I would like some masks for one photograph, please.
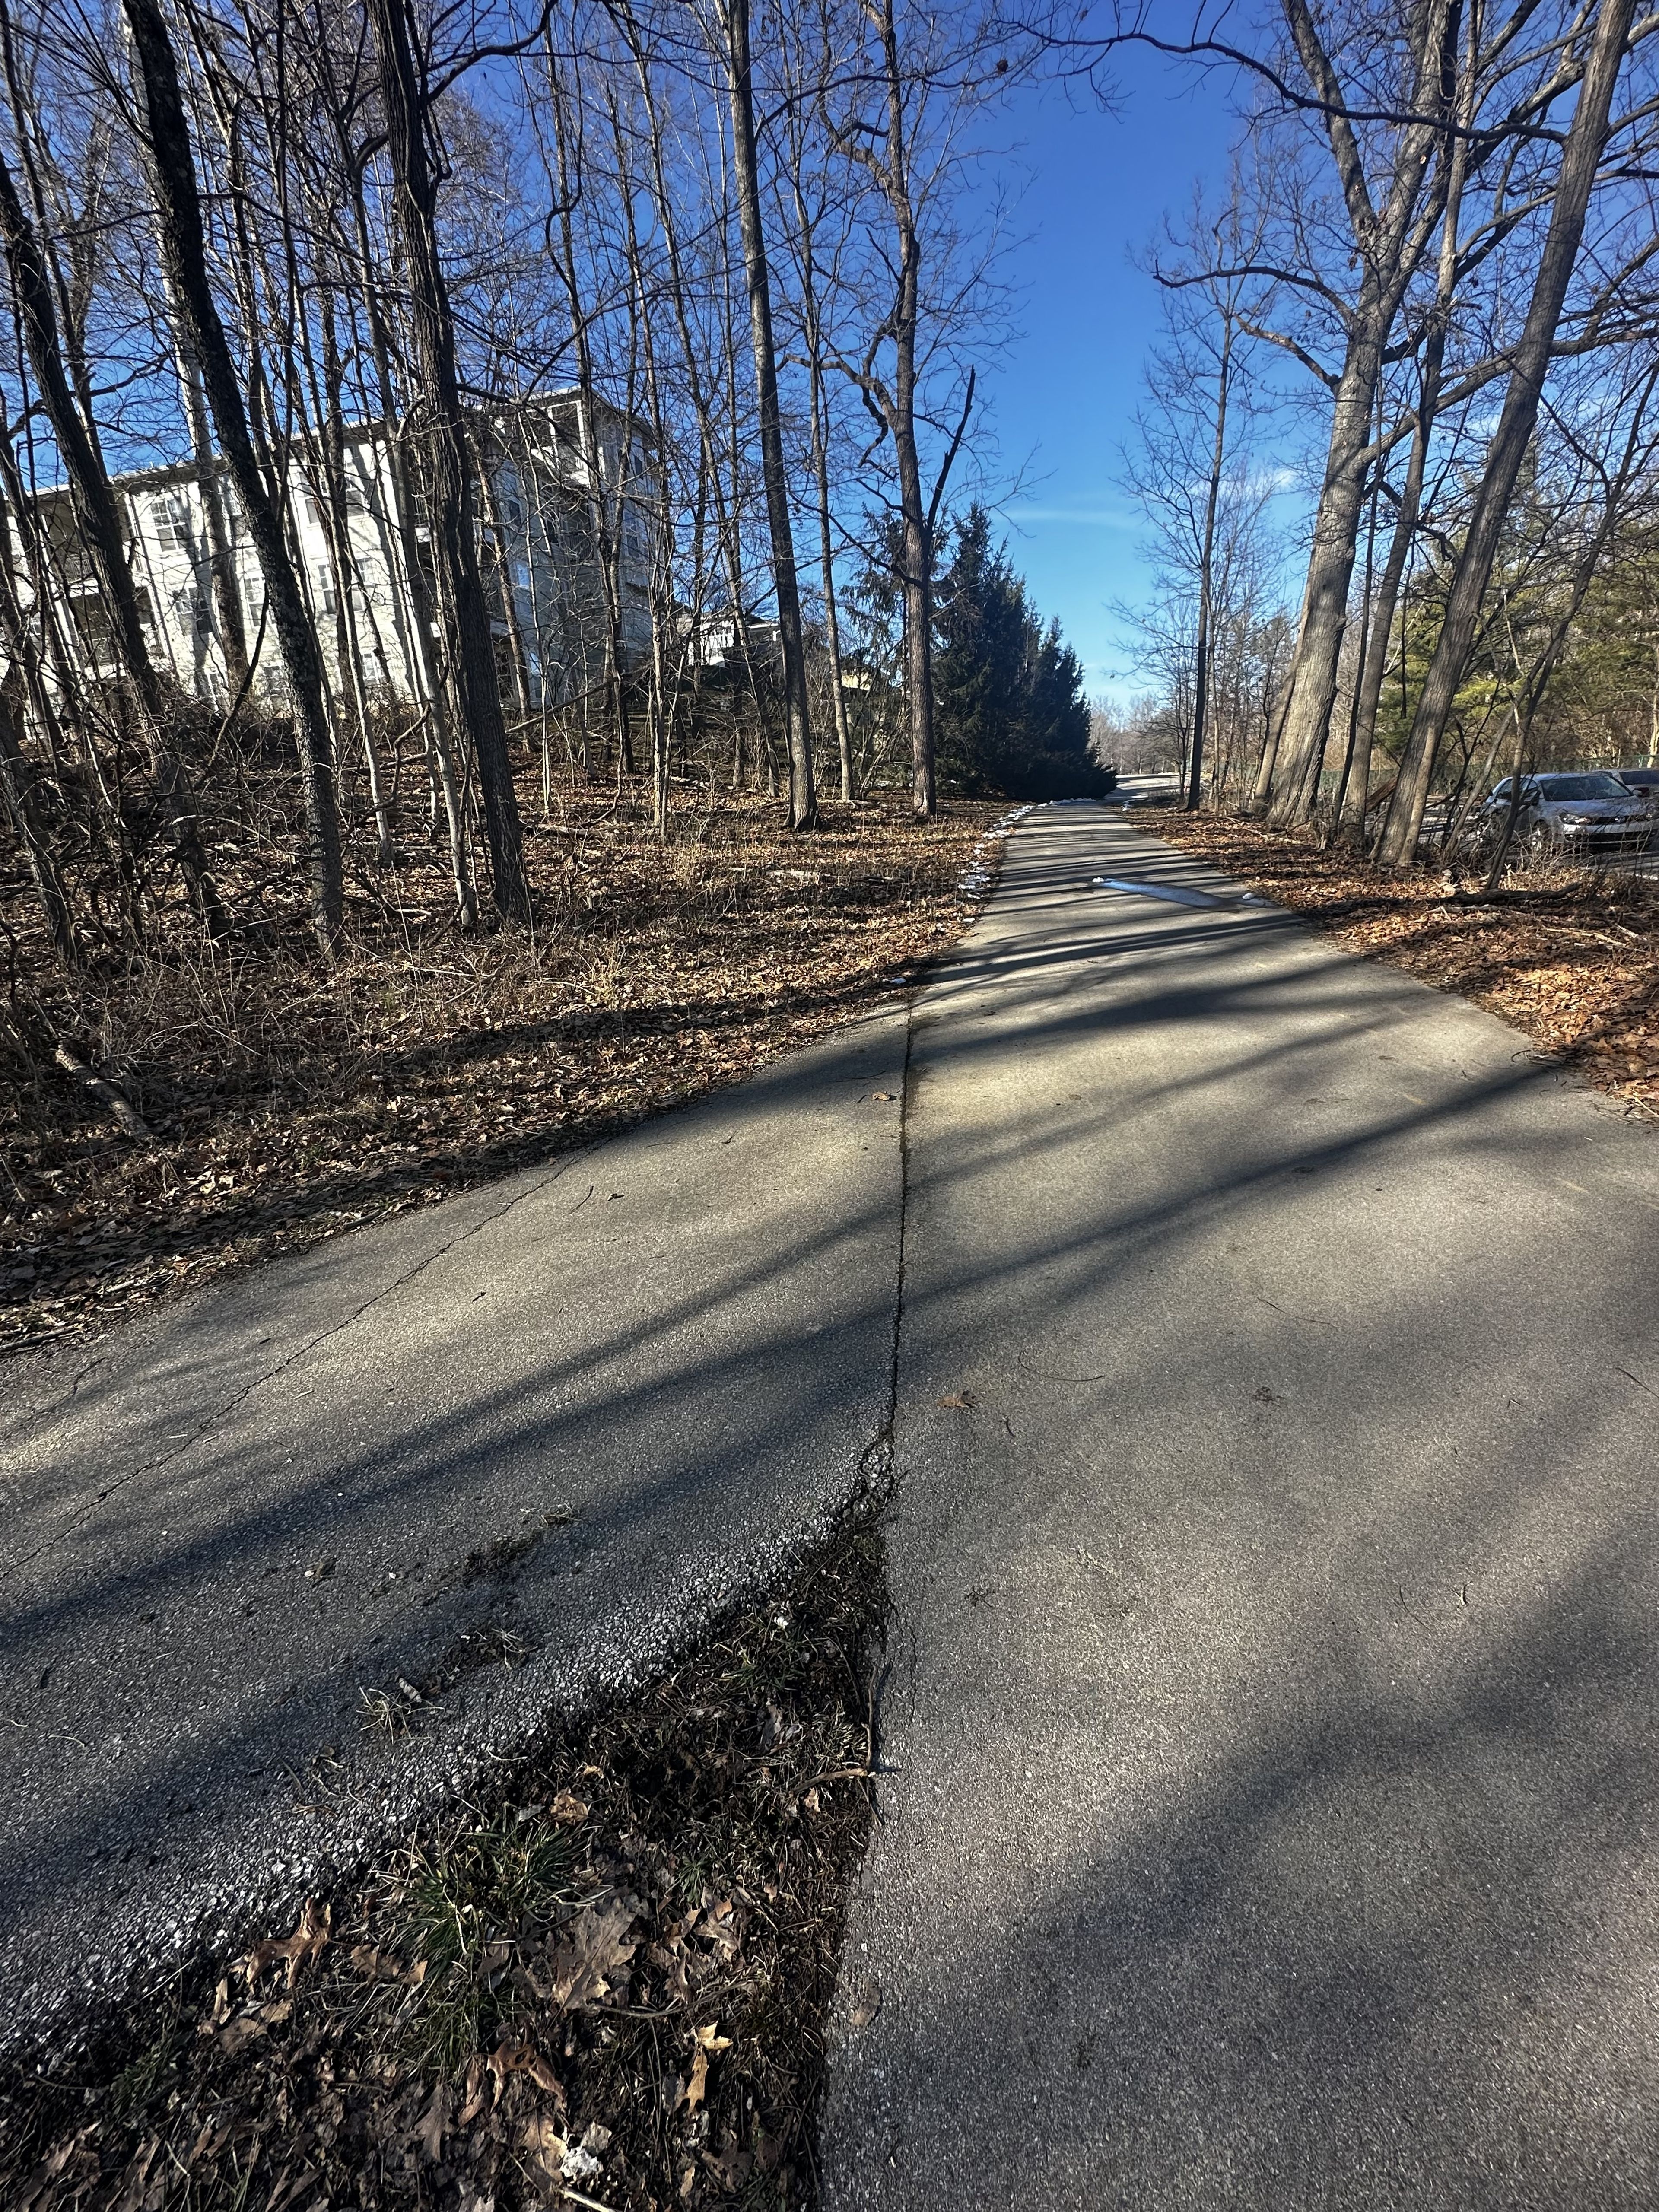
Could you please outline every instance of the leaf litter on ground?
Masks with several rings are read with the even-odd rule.
[[[491,1796],[434,1819],[396,1853],[233,1957],[204,1956],[125,2008],[0,2063],[0,2205],[21,2212],[501,2212],[571,2202],[629,2212],[743,2205],[750,2212],[781,2212],[814,2202],[813,2127],[847,1899],[872,1821],[872,1686],[884,1612],[880,1522],[868,1507],[845,1522],[769,1600],[727,1621],[701,1650],[651,1687],[579,1726],[561,1728],[501,1777]]]

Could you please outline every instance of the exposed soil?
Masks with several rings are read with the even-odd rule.
[[[308,1901],[296,1927],[276,1929],[239,1958],[204,1958],[70,2043],[15,2058],[0,2073],[0,2202],[11,2212],[317,2212],[349,2206],[356,2212],[510,2212],[566,2202],[619,2212],[735,2205],[782,2212],[815,2199],[813,2131],[847,1896],[866,1842],[883,1595],[880,1525],[868,1508],[849,1522],[767,1603],[730,1620],[697,1655],[647,1692],[545,1741],[484,1798],[444,1815],[355,1889]]]
[[[1448,877],[1384,873],[1340,852],[1323,853],[1310,839],[1237,817],[1187,816],[1170,809],[1148,820],[1149,830],[1317,924],[1347,950],[1387,962],[1437,988],[1462,994],[1498,1015],[1636,1110],[1659,1120],[1659,884],[1621,873],[1599,877],[1539,870],[1515,875],[1490,900]]]
[[[320,969],[307,937],[298,861],[282,853],[278,921],[239,949],[216,949],[183,918],[145,955],[112,951],[73,978],[47,959],[21,866],[0,872],[0,962],[9,958],[14,1019],[0,1001],[0,1350],[56,1338],[239,1267],[527,1165],[731,1081],[875,1004],[896,978],[953,940],[984,894],[958,890],[976,842],[1006,806],[951,801],[932,825],[916,826],[898,795],[827,810],[820,834],[790,836],[777,804],[733,794],[677,814],[664,845],[632,795],[578,793],[539,823],[528,790],[524,804],[538,930],[471,938],[452,926],[436,870],[354,884],[348,954],[333,975]],[[136,1139],[36,1042],[46,1025],[119,1088],[150,1133]],[[222,882],[244,912],[274,897],[222,858]]]

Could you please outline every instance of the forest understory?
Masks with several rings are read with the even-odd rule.
[[[0,880],[0,1352],[63,1338],[224,1273],[526,1166],[706,1093],[876,1005],[896,980],[954,940],[985,893],[961,889],[976,845],[1006,805],[956,800],[919,825],[901,793],[823,808],[821,830],[791,836],[781,804],[746,793],[679,793],[666,842],[653,836],[647,794],[602,787],[556,795],[549,819],[527,781],[521,799],[537,927],[469,935],[453,926],[441,867],[353,872],[345,952],[331,975],[320,966],[308,926],[295,836],[213,851],[226,902],[261,925],[227,946],[210,944],[179,898],[169,928],[141,950],[118,945],[73,974],[50,958],[21,861]],[[137,1135],[40,1041],[60,1036],[143,1125]]]
[[[1386,872],[1339,850],[1322,851],[1309,832],[1279,832],[1240,815],[1186,815],[1170,809],[1156,816],[1155,833],[1306,918],[1348,951],[1396,966],[1437,988],[1464,995],[1509,1023],[1632,1110],[1659,1122],[1659,884],[1625,872],[1588,873],[1539,867],[1513,873],[1491,898],[1482,897],[1479,875],[1463,883],[1439,872]]]
[[[867,1841],[884,1586],[879,1513],[866,1505],[802,1563],[783,1589],[721,1625],[703,1648],[647,1691],[544,1741],[470,1801],[428,1824],[354,1885],[319,1899],[238,1956],[204,1956],[112,2014],[0,2064],[0,2200],[13,2212],[517,2212],[566,2203],[605,2212],[789,2211],[816,2201],[814,2131],[848,1898]]]

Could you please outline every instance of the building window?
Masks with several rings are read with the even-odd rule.
[[[156,542],[162,550],[193,553],[191,507],[187,497],[182,492],[167,491],[157,494],[152,501],[151,514]]]

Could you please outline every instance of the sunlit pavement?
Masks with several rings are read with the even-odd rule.
[[[887,1009],[724,1094],[609,1142],[247,1274],[193,1302],[48,1358],[10,1363],[0,1417],[0,1704],[12,1786],[0,1804],[0,2039],[183,1949],[199,1928],[217,1941],[258,1899],[287,1926],[301,1899],[530,1738],[550,1713],[647,1671],[791,1557],[866,1480],[888,1423],[901,1221],[900,1110],[907,1018],[897,993]]]
[[[1089,2207],[1650,2208],[1659,2202],[1659,1922],[1656,1916],[1659,1154],[1654,1138],[1476,1008],[1341,953],[1102,808],[1060,807],[1019,830],[987,920],[916,1008],[908,1079],[908,1188],[890,1550],[896,1609],[882,1700],[881,1816],[852,1919],[823,2144],[825,2203],[853,2208]],[[1092,885],[1099,876],[1218,896],[1210,908]]]

